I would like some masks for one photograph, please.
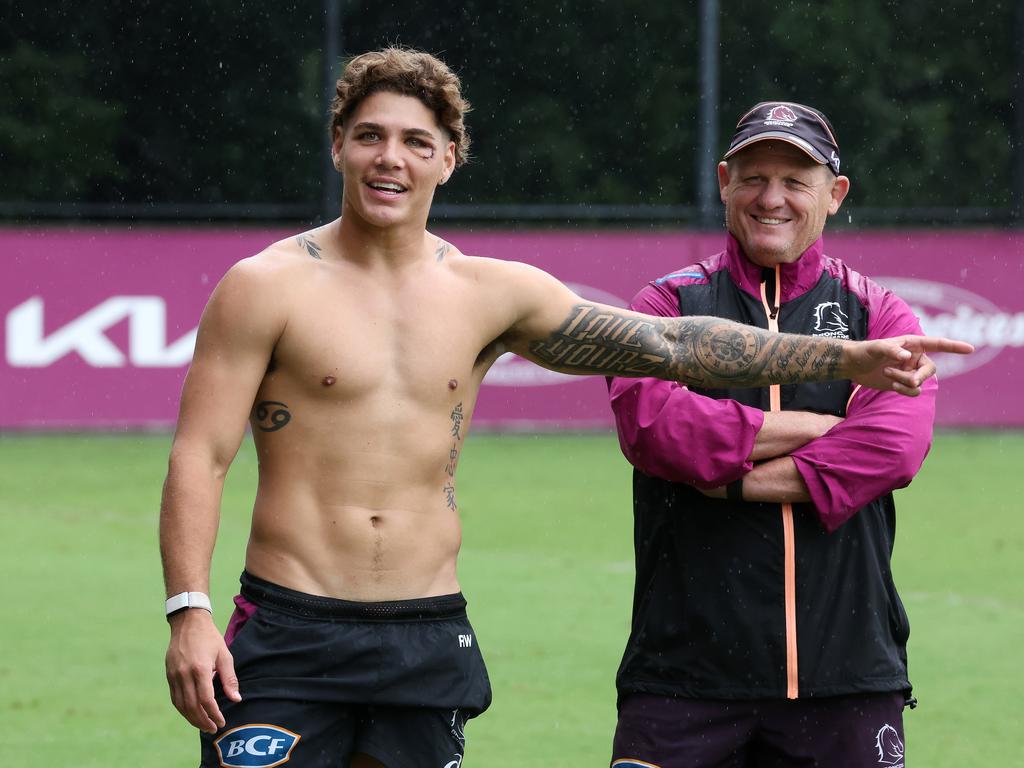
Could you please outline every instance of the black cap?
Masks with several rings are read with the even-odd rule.
[[[824,114],[810,107],[792,102],[761,102],[750,109],[739,120],[729,148],[723,158],[729,158],[745,147],[762,140],[775,139],[785,141],[799,148],[819,164],[826,165],[838,176],[840,165],[839,149],[831,123]]]

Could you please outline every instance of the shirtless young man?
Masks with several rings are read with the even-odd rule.
[[[465,159],[468,145],[458,78],[427,53],[390,49],[354,58],[339,81],[332,119],[333,155],[345,182],[341,218],[237,263],[217,286],[202,317],[193,361],[185,383],[161,509],[161,541],[171,635],[166,664],[172,702],[202,732],[202,766],[431,766],[456,768],[462,763],[464,721],[487,708],[491,692],[455,576],[460,530],[455,493],[455,472],[482,379],[497,356],[509,350],[550,368],[570,373],[660,377],[716,387],[844,378],[913,395],[934,370],[926,351],[970,351],[966,344],[916,337],[860,343],[771,334],[713,318],[656,318],[584,301],[546,273],[522,264],[466,256],[424,229],[434,192]],[[259,482],[238,607],[223,639],[204,604],[225,476],[250,421],[259,459]]]

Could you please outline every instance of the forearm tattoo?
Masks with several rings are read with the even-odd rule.
[[[306,235],[296,235],[296,241],[300,247],[304,248],[311,257],[318,260],[322,260],[322,256],[320,254],[322,247],[313,240],[312,236]]]
[[[254,420],[258,428],[264,432],[274,432],[284,427],[289,423],[291,416],[287,405],[281,402],[267,400],[257,403],[254,409]]]
[[[746,387],[836,378],[841,358],[841,345],[832,339],[777,334],[711,317],[659,318],[640,319],[612,309],[582,304],[576,306],[559,329],[543,341],[532,342],[528,347],[536,361],[552,369],[573,373],[636,377],[651,376],[701,386]]]

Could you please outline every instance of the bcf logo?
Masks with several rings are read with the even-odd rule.
[[[232,729],[224,733],[214,742],[223,768],[272,768],[288,761],[292,750],[300,739],[300,735],[276,726],[264,724],[252,724]]]

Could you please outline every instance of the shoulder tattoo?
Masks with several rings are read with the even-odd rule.
[[[296,236],[296,242],[300,247],[305,249],[309,256],[318,260],[322,260],[322,257],[320,253],[322,247],[314,241],[311,235],[304,234]]]

